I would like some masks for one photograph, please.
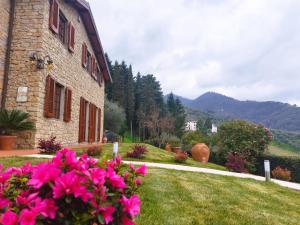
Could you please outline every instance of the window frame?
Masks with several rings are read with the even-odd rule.
[[[58,38],[63,45],[67,47],[68,47],[69,26],[69,22],[64,14],[60,9],[59,12],[59,21],[58,34]],[[64,31],[63,33],[61,32],[62,28],[62,24],[64,25],[63,27]]]

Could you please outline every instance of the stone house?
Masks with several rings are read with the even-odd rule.
[[[112,82],[101,43],[89,4],[84,0],[0,0],[0,95],[2,108],[23,110],[29,113],[36,126],[35,131],[20,134],[18,140],[18,148],[31,148],[36,146],[39,139],[48,138],[53,135],[65,145],[75,145],[79,143],[95,143],[100,142],[103,135],[104,87],[106,82]]]

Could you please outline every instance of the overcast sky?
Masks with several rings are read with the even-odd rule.
[[[242,100],[269,100],[282,101],[300,105],[300,0],[89,0],[94,14],[104,49],[109,55],[112,60],[125,61],[133,65],[135,74],[139,71],[143,74],[154,74],[160,82],[165,94],[171,92],[189,98],[195,98],[207,91],[215,91]]]

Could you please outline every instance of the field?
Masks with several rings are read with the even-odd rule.
[[[282,146],[275,144],[271,144],[269,147],[268,152],[269,154],[274,155],[280,156],[295,157],[300,157],[300,152],[294,150],[287,147]]]

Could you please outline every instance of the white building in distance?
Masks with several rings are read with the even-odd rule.
[[[196,131],[197,129],[197,121],[190,121],[186,122],[186,125],[185,130],[188,131]]]
[[[217,127],[215,124],[212,124],[212,127],[211,132],[213,133],[217,133],[218,128]]]

